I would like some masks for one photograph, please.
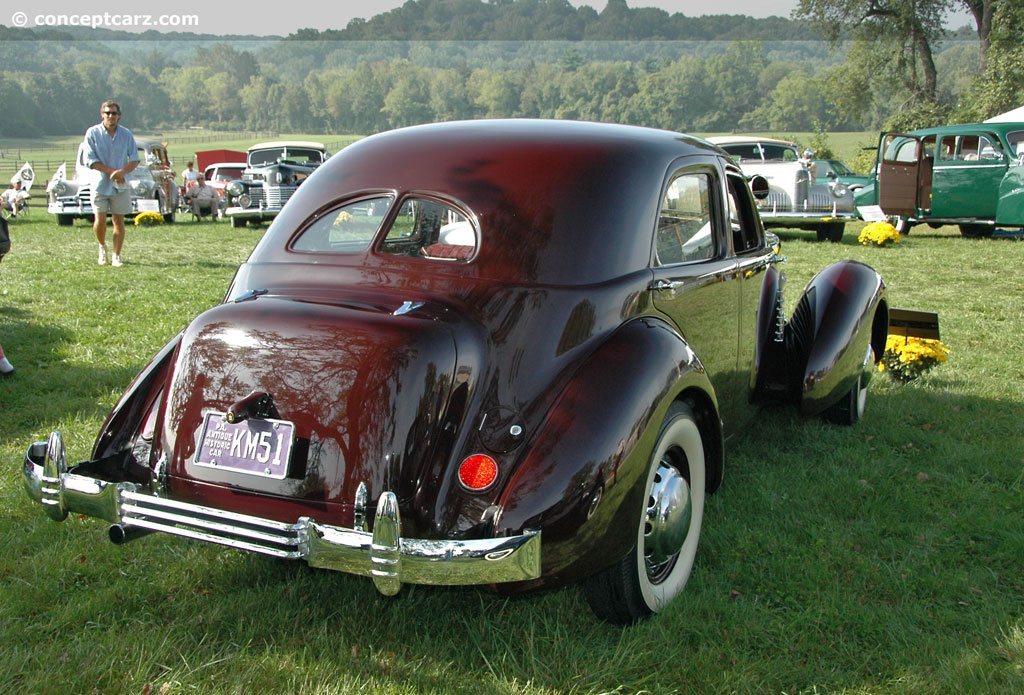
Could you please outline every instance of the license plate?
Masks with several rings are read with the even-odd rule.
[[[248,419],[234,423],[229,423],[222,412],[209,412],[205,417],[195,461],[196,465],[256,475],[268,478],[281,479],[287,476],[293,438],[294,426],[291,422],[269,419]]]

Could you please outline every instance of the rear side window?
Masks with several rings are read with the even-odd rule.
[[[676,176],[670,183],[662,200],[656,237],[657,260],[659,265],[668,265],[709,259],[713,257],[715,249],[711,220],[710,183],[708,173],[687,173]]]
[[[391,197],[376,197],[348,203],[317,214],[292,243],[292,250],[301,252],[322,253],[353,253],[365,251],[373,241],[392,203]]]
[[[985,135],[978,135],[971,134],[958,136],[951,135],[943,137],[940,142],[939,151],[939,160],[954,161],[974,161],[1002,159],[1001,149]]]
[[[423,197],[410,197],[403,201],[383,240],[379,249],[381,253],[419,257],[445,261],[466,262],[475,255],[477,248],[477,234],[470,220],[452,205],[439,200]]]
[[[1019,158],[1024,156],[1024,131],[1014,131],[1007,133],[1007,139],[1012,149],[1012,155]]]

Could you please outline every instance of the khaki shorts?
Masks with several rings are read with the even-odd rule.
[[[117,192],[113,196],[97,195],[94,189],[91,194],[91,201],[94,212],[122,215],[127,215],[132,212],[131,197],[130,189]]]

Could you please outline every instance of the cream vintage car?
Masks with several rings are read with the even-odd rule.
[[[173,222],[178,203],[178,192],[175,173],[168,155],[166,143],[155,140],[135,137],[141,164],[126,177],[131,190],[132,214],[150,211],[160,213],[167,222]],[[67,162],[63,163],[54,174],[46,188],[48,212],[55,214],[59,226],[71,226],[76,218],[92,219],[93,211],[90,196],[95,174],[85,163],[85,149],[84,142],[79,145],[76,157],[73,178],[67,178]]]
[[[854,205],[853,195],[848,186],[837,179],[817,182],[805,162],[801,161],[799,150],[795,143],[767,137],[741,135],[709,137],[709,141],[719,146],[737,161],[747,176],[761,175],[769,182],[769,196],[757,204],[761,219],[766,228],[794,228],[815,231],[818,239],[839,242],[842,238],[846,222],[858,219]]]

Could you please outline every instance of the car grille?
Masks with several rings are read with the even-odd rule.
[[[801,212],[805,211],[824,212],[831,212],[836,200],[828,191],[811,191],[806,202],[799,201],[794,205],[793,199],[789,194],[775,190],[771,190],[764,208],[773,209],[778,212]]]
[[[280,208],[287,202],[297,189],[297,186],[274,186],[265,184],[264,186],[251,188],[249,192],[252,202],[250,207],[275,208]]]
[[[78,204],[80,208],[85,209],[91,207],[91,187],[88,183],[79,188],[77,195]]]

